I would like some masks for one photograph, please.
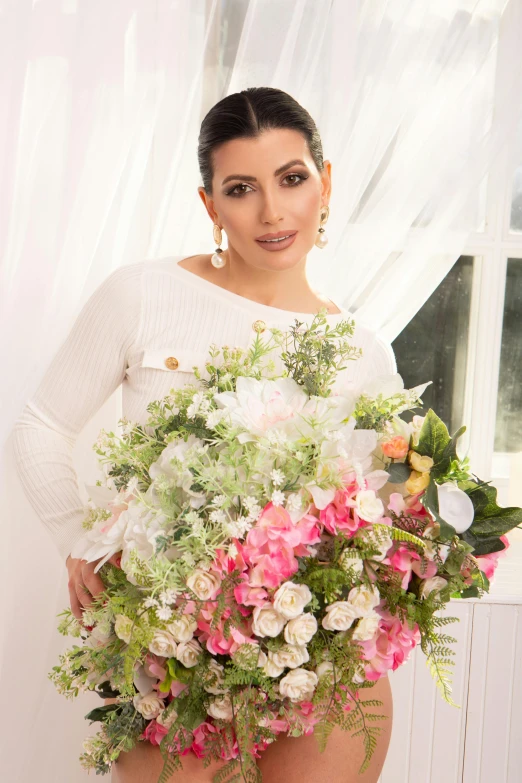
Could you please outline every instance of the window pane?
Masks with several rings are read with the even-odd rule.
[[[428,386],[423,395],[423,407],[402,414],[408,421],[415,415],[424,415],[431,407],[445,423],[452,435],[463,423],[463,417],[473,266],[473,257],[461,256],[444,279],[419,311],[392,344],[396,355],[398,371],[403,378],[406,389],[430,381],[434,382]]]
[[[515,452],[522,451],[522,259],[510,258],[507,264],[506,288],[505,293],[497,407],[495,438],[495,451],[504,452]]]

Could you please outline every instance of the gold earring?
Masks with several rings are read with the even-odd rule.
[[[321,208],[320,219],[320,226],[318,229],[318,234],[315,243],[316,246],[321,249],[324,249],[328,243],[328,238],[324,229],[323,226],[327,221],[329,216],[329,205],[325,205]]]
[[[211,258],[211,262],[214,267],[218,268],[222,268],[226,263],[226,259],[222,256],[223,250],[220,246],[222,242],[222,230],[218,224],[214,224],[213,229],[213,237],[215,242],[218,246],[215,251]]]

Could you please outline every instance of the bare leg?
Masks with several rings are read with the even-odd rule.
[[[313,735],[304,736],[295,738],[282,735],[263,752],[257,763],[263,777],[263,783],[376,783],[382,770],[390,742],[393,710],[391,689],[388,677],[381,678],[371,689],[364,689],[359,692],[361,699],[380,699],[383,703],[381,707],[369,708],[371,712],[389,716],[386,720],[372,722],[372,726],[381,726],[382,730],[377,738],[377,744],[366,772],[359,776],[358,771],[365,757],[365,752],[361,736],[352,738],[350,733],[335,727],[329,737],[326,749],[323,753],[319,752],[317,740]]]
[[[126,753],[122,753],[112,767],[111,783],[157,783],[163,768],[163,760],[159,747],[147,742],[139,742],[132,750]],[[214,763],[203,769],[203,762],[191,753],[181,758],[183,770],[174,773],[168,780],[173,783],[211,783],[213,777],[216,773],[226,762]]]

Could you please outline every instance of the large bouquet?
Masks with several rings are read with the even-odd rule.
[[[181,757],[192,752],[202,759],[226,761],[218,779],[260,779],[254,759],[283,731],[293,736],[314,733],[322,750],[334,725],[363,738],[366,754],[360,773],[368,767],[384,717],[372,711],[383,702],[361,697],[381,677],[406,661],[412,648],[419,643],[445,700],[452,704],[450,674],[455,639],[438,629],[458,619],[439,614],[452,597],[483,596],[500,553],[508,544],[505,534],[522,521],[522,509],[498,507],[495,488],[475,477],[455,448],[464,426],[452,436],[433,410],[408,422],[399,416],[418,407],[427,384],[406,391],[400,375],[381,376],[353,389],[343,372],[362,352],[350,343],[354,325],[348,318],[331,328],[322,310],[307,327],[298,321],[286,332],[273,328],[268,339],[258,334],[250,349],[211,346],[205,369],[195,368],[196,381],[149,405],[146,426],[120,419],[121,433],[102,431],[95,447],[105,471],[107,486],[93,486],[85,533],[71,554],[97,563],[106,588],[77,622],[69,609],[61,613],[60,632],[83,640],[64,653],[49,675],[60,692],[71,698],[89,689],[112,701],[89,712],[86,719],[103,723],[101,730],[85,741],[81,765],[105,774],[120,753],[145,740],[159,746],[165,762],[159,783],[182,766]],[[284,371],[276,374],[272,351],[280,355]],[[121,552],[119,566],[106,562]]]

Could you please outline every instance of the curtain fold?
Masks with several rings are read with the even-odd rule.
[[[207,252],[214,248],[210,222],[198,196],[197,137],[202,117],[219,98],[250,86],[273,86],[286,90],[311,112],[322,135],[325,159],[332,161],[332,193],[327,248],[309,253],[310,282],[393,340],[417,312],[456,261],[479,222],[478,195],[490,171],[513,146],[522,104],[522,4],[517,0],[115,0],[0,0],[0,353],[2,360],[0,458],[3,545],[0,558],[8,600],[3,602],[1,691],[15,716],[3,727],[5,757],[0,764],[8,780],[18,783],[86,780],[78,764],[81,737],[90,731],[82,716],[99,700],[67,703],[44,677],[67,642],[57,636],[55,615],[68,604],[65,569],[24,498],[14,472],[8,438],[15,420],[32,393],[86,298],[116,267],[149,257]],[[76,450],[81,485],[93,467],[86,453],[102,423],[114,426],[119,404],[117,396],[91,421]],[[27,737],[38,738],[27,753]]]

